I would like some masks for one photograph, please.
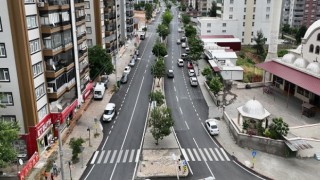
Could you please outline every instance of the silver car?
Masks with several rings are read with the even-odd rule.
[[[193,86],[198,86],[198,82],[196,77],[190,77],[190,85]]]

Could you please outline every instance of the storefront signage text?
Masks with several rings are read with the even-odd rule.
[[[37,136],[39,137],[52,125],[51,118],[49,118],[43,121],[47,121],[43,123],[43,125],[38,127],[37,130]]]

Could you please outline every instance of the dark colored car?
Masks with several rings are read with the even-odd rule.
[[[106,89],[107,87],[107,85],[109,81],[108,75],[102,75],[101,78],[101,83],[103,83],[105,87]]]
[[[167,71],[167,77],[170,78],[174,78],[174,74],[173,69],[172,71],[171,69]]]
[[[124,75],[122,76],[120,82],[123,84],[127,83],[128,79],[128,74],[124,73],[126,74],[122,74]]]

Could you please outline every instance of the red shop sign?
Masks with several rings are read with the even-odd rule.
[[[37,137],[37,138],[41,136],[52,124],[51,119],[51,114],[49,114],[44,117],[46,118],[43,118],[41,122],[36,125]]]
[[[35,152],[25,165],[20,171],[19,175],[18,173],[19,179],[20,180],[24,180],[26,175],[28,174],[28,173],[35,165],[39,160],[39,156],[38,152]]]

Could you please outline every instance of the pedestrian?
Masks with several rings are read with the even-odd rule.
[[[51,173],[51,180],[54,180],[54,173]]]
[[[180,172],[181,170],[181,160],[179,158],[178,160],[177,164],[178,162],[178,168]]]
[[[44,171],[43,176],[44,174],[45,180],[49,179],[48,178],[48,172]]]
[[[53,173],[56,177],[58,173],[57,172],[57,165],[55,161],[54,161],[52,166],[53,170]]]

